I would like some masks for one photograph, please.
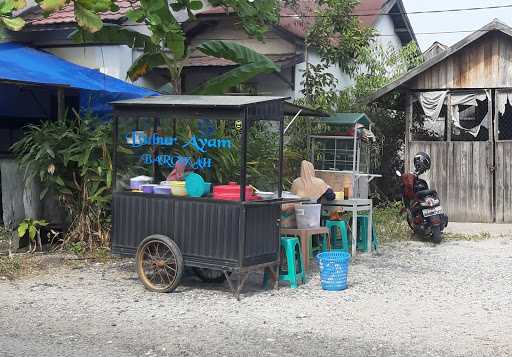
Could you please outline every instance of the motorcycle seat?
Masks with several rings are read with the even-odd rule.
[[[430,196],[437,196],[437,191],[433,190],[421,190],[423,191],[419,191],[416,193],[417,197],[421,199]]]

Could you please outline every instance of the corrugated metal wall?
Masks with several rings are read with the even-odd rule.
[[[140,242],[146,237],[153,234],[161,234],[169,237],[175,241],[181,250],[187,265],[217,268],[228,267],[242,267],[278,261],[279,247],[279,231],[280,203],[242,205],[238,202],[217,202],[208,200],[179,199],[132,193],[115,193],[113,199],[113,221],[112,250],[113,254],[133,256]]]
[[[208,258],[213,262],[230,266],[236,266],[239,259],[239,238],[240,204],[220,204],[207,201],[175,200],[163,197],[125,193],[115,193],[113,200],[113,221],[112,250],[114,254],[129,255],[134,255],[137,247],[144,238],[152,234],[163,234],[174,240],[180,248],[185,259]]]
[[[274,204],[273,206],[247,205],[246,208],[245,246],[244,255],[244,265],[262,264],[278,260],[278,254],[280,247],[279,228],[280,210],[280,204]]]

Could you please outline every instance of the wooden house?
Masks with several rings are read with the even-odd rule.
[[[406,169],[410,169],[414,154],[421,151],[429,153],[432,159],[432,168],[426,175],[432,187],[437,189],[451,221],[512,223],[512,29],[498,20],[494,21],[452,46],[427,59],[424,63],[373,94],[368,101],[384,103],[385,96],[399,92],[401,100],[400,109],[406,111],[405,157]]]

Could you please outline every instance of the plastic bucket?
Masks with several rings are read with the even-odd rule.
[[[316,228],[320,227],[321,209],[321,204],[303,204],[295,206],[295,213],[297,224],[298,229]]]
[[[187,196],[187,192],[185,182],[183,181],[171,181],[170,184],[172,195],[177,196]]]
[[[280,227],[283,228],[297,228],[297,224],[296,220],[295,209],[296,204],[285,204],[281,206]]]
[[[316,258],[318,262],[320,270],[321,285],[324,290],[333,291],[340,291],[347,288],[347,281],[350,258],[350,254],[344,251],[338,250],[319,253]]]

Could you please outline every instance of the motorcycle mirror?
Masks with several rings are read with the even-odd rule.
[[[397,170],[396,171],[396,175],[399,177],[401,177],[401,172]]]

